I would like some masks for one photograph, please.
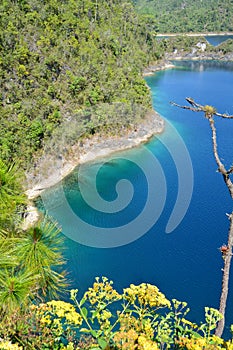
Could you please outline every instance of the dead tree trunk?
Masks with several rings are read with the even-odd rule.
[[[229,216],[230,224],[228,236],[228,248],[229,248],[224,258],[224,265],[222,281],[222,287],[220,301],[219,312],[224,316],[225,316],[225,312],[226,308],[228,292],[229,280],[230,269],[232,256],[233,236],[233,211]],[[215,335],[221,337],[224,329],[225,323],[225,317],[224,317],[219,321],[219,322],[215,332]]]
[[[226,114],[222,114],[218,113],[214,107],[208,105],[204,106],[197,103],[191,98],[185,98],[190,105],[191,106],[182,106],[172,102],[172,104],[178,107],[196,112],[204,112],[205,117],[208,119],[212,135],[213,154],[218,167],[218,170],[222,175],[231,197],[233,200],[233,184],[230,178],[233,172],[233,166],[227,171],[225,167],[221,160],[218,152],[217,139],[217,134],[214,117],[215,116],[228,119],[233,119],[233,117]],[[233,212],[227,216],[230,222],[228,234],[228,243],[226,249],[226,251],[223,256],[224,260],[224,264],[222,280],[222,287],[221,291],[219,311],[223,316],[223,317],[218,323],[215,333],[215,335],[221,337],[224,329],[225,323],[225,312],[226,308],[229,285],[229,278],[231,262],[232,257],[233,237]]]

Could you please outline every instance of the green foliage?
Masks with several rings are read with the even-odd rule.
[[[2,236],[0,240],[0,281],[1,285],[0,298],[0,309],[1,319],[9,317],[16,312],[20,313],[24,312],[30,302],[38,298],[57,297],[59,291],[60,295],[66,286],[66,282],[62,268],[64,261],[61,254],[63,240],[61,239],[60,232],[54,223],[45,218],[43,221],[38,223],[36,227],[32,227],[27,232],[22,232],[21,230],[13,231],[2,230]]]
[[[14,314],[4,322],[0,322],[0,334],[4,342],[14,342],[25,349],[56,350],[60,349],[113,350],[121,349],[128,350],[146,350],[173,349],[202,350],[233,349],[233,341],[226,341],[213,335],[218,321],[222,318],[218,311],[210,307],[205,307],[205,322],[198,325],[191,322],[187,319],[188,312],[187,303],[178,301],[174,299],[170,302],[157,287],[146,283],[135,285],[131,284],[130,287],[124,289],[122,293],[118,293],[113,287],[113,282],[104,277],[101,279],[97,278],[92,287],[87,290],[81,299],[77,296],[78,290],[71,290],[71,298],[74,304],[62,301],[53,300],[45,303],[35,304],[28,307],[24,317]]]
[[[10,314],[15,311],[19,310],[23,307],[24,308],[28,305],[29,299],[33,295],[33,291],[32,286],[35,286],[37,277],[34,271],[29,271],[21,269],[2,269],[0,272],[0,279],[1,287],[0,294],[0,298],[1,316],[5,315]]]
[[[174,33],[197,32],[233,32],[233,5],[231,1],[227,0],[204,0],[206,1],[198,0],[194,1],[190,0],[182,1],[184,0],[165,0],[167,1],[159,0],[134,0],[134,2],[138,11],[143,14],[149,14],[154,17],[157,24],[157,32],[164,33]]]
[[[225,41],[219,45],[218,44],[218,48],[223,54],[232,53],[233,51],[233,40],[231,39],[229,39]]]
[[[0,228],[16,226],[20,218],[20,212],[22,208],[26,201],[26,197],[22,193],[22,173],[15,164],[8,164],[1,159],[0,160],[0,214],[1,212],[0,219]]]
[[[203,42],[206,46],[205,52],[214,51],[212,45],[210,45],[204,37],[192,37],[183,35],[179,35],[177,36],[160,39],[159,40],[159,46],[161,51],[167,53],[173,53],[175,50],[181,54],[188,53],[192,52],[192,48],[193,49],[200,53],[200,50],[198,50],[197,44],[203,44]]]
[[[150,95],[145,83],[141,76],[142,69],[152,60],[157,59],[156,42],[152,39],[155,32],[153,19],[137,15],[130,1],[126,0],[77,1],[69,0],[60,2],[51,0],[42,3],[38,0],[32,1],[28,0],[22,1],[6,0],[0,4],[2,18],[0,25],[0,77],[1,81],[0,94],[1,99],[0,112],[0,123],[4,131],[0,136],[0,156],[4,159],[16,159],[26,167],[26,163],[30,166],[55,129],[62,123],[75,117],[76,111],[94,107],[98,104],[105,105],[107,110],[110,103],[120,102],[130,105],[140,104],[147,109],[151,107]],[[108,124],[112,124],[112,117],[106,113]],[[117,122],[124,124],[124,120],[119,117]]]
[[[66,286],[63,274],[60,274],[53,269],[65,263],[62,257],[61,248],[63,244],[63,240],[60,234],[60,229],[57,228],[55,224],[45,219],[43,221],[38,223],[36,227],[33,227],[26,231],[23,236],[18,240],[16,253],[19,258],[20,268],[26,269],[30,268],[38,276],[37,283],[38,288],[42,295],[48,295],[51,297],[57,296],[57,292]]]

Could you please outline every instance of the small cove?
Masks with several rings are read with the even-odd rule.
[[[89,247],[66,238],[65,251],[72,287],[79,288],[81,294],[93,281],[95,276],[106,276],[113,280],[117,289],[122,289],[132,283],[148,282],[157,285],[167,297],[187,301],[191,309],[190,318],[195,321],[201,320],[204,312],[204,306],[218,307],[221,282],[221,272],[222,262],[218,247],[226,242],[228,223],[225,213],[232,210],[232,204],[221,177],[216,171],[216,166],[211,151],[211,142],[207,122],[201,115],[177,109],[169,104],[171,100],[181,104],[185,104],[184,97],[190,96],[203,104],[214,105],[219,111],[233,113],[233,92],[232,85],[233,71],[232,64],[200,62],[179,62],[177,69],[158,72],[153,76],[145,78],[152,91],[154,108],[174,126],[181,136],[191,157],[194,176],[194,185],[191,202],[183,219],[173,232],[169,234],[165,233],[167,224],[176,200],[178,187],[177,167],[170,152],[165,147],[167,137],[173,139],[173,134],[166,130],[162,135],[153,138],[147,145],[129,151],[118,153],[119,159],[106,158],[106,164],[101,168],[97,177],[97,186],[100,196],[109,202],[117,199],[116,184],[122,179],[126,179],[133,185],[134,191],[132,200],[122,211],[104,214],[92,209],[82,198],[78,183],[77,170],[64,181],[62,186],[67,200],[73,211],[85,221],[91,222],[93,226],[110,228],[123,225],[141,213],[145,204],[148,193],[145,175],[137,165],[143,160],[146,165],[148,149],[158,161],[165,175],[167,190],[165,205],[156,223],[142,236],[128,244],[108,249]],[[220,153],[227,163],[231,165],[233,121],[219,122],[219,144],[224,151]],[[53,204],[49,213],[59,220],[61,218],[64,236],[70,223],[65,221],[63,204],[55,187],[46,192]],[[86,187],[90,186],[91,193],[96,164],[92,163],[85,168],[82,180]],[[227,326],[233,322],[232,314],[233,308],[233,273],[231,273],[231,285],[228,303]],[[155,186],[159,192],[159,177],[155,182]],[[135,164],[124,158],[134,157]],[[177,141],[174,137],[174,148]]]

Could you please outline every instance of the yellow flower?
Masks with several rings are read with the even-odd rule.
[[[13,344],[9,341],[0,341],[0,349],[5,350],[23,350],[23,348],[17,344]]]
[[[184,318],[182,318],[181,321],[185,324],[191,326],[193,328],[197,328],[197,325]]]
[[[43,325],[44,324],[50,325],[52,322],[49,316],[50,315],[46,315],[46,316],[41,317],[40,321]]]
[[[213,350],[222,349],[222,347],[217,345],[216,342],[214,345],[211,340],[212,339],[198,338],[191,338],[191,339],[183,337],[182,339],[181,337],[177,343],[178,344],[183,347],[184,347],[188,350],[202,350],[204,349],[209,350]]]
[[[154,334],[154,330],[151,324],[151,321],[148,319],[147,319],[144,324],[144,327],[143,328],[145,333],[148,338],[153,338]]]
[[[159,349],[156,343],[152,341],[147,339],[144,335],[140,335],[138,338],[138,342],[139,346],[138,349],[143,350],[159,350]]]
[[[138,338],[138,334],[137,333],[134,329],[128,329],[130,330],[126,331],[121,330],[117,332],[114,336],[114,341],[115,343],[119,349],[124,350],[132,350],[137,349],[137,345],[136,343]]]
[[[102,281],[101,283],[99,278],[96,278],[96,282],[94,282],[93,287],[88,289],[88,290],[84,295],[84,299],[88,300],[92,305],[100,303],[105,302],[107,303],[116,301],[121,299],[121,295],[112,287],[113,282],[108,280],[106,277],[102,277]]]
[[[40,320],[41,323],[54,326],[57,327],[60,325],[60,320],[62,320],[63,324],[64,325],[68,324],[81,325],[82,323],[82,319],[81,315],[77,312],[76,312],[75,308],[72,304],[62,301],[57,301],[53,300],[45,304],[40,304],[38,308],[37,316]]]
[[[137,300],[140,305],[146,307],[170,307],[170,301],[166,298],[164,294],[160,292],[158,288],[156,286],[149,284],[143,283],[138,286],[131,284],[129,288],[124,289],[124,295],[125,299],[131,301],[129,302],[133,303]]]

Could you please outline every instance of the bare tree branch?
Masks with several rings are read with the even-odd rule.
[[[196,112],[204,112],[205,114],[206,110],[205,112],[206,107],[211,107],[209,106],[204,106],[195,102],[193,98],[189,97],[187,97],[186,100],[192,107],[188,106],[182,106],[174,102],[170,102],[172,106],[173,105],[183,109],[187,109]],[[222,118],[229,119],[233,119],[233,115],[229,115],[225,113],[223,115],[222,113],[218,113],[214,108],[212,114]]]
[[[233,119],[233,116],[218,113],[214,107],[206,105],[204,106],[199,104],[195,102],[193,98],[189,97],[185,99],[192,106],[182,106],[172,102],[170,103],[173,105],[180,108],[190,110],[194,112],[203,112],[206,118],[208,119],[212,135],[212,140],[213,152],[216,163],[218,167],[218,171],[222,174],[224,181],[228,189],[232,199],[233,199],[233,184],[230,178],[230,175],[233,174],[233,164],[228,171],[226,169],[220,158],[218,150],[217,141],[217,134],[215,124],[214,116],[215,116],[227,119]],[[228,241],[227,250],[223,257],[224,257],[224,265],[222,281],[222,285],[219,310],[222,315],[223,315],[223,319],[219,321],[215,333],[217,336],[221,337],[224,329],[225,323],[225,315],[227,299],[229,286],[229,282],[230,268],[232,256],[233,236],[233,212],[227,216],[229,217],[230,223],[228,234]]]
[[[225,315],[227,299],[228,294],[229,284],[230,269],[232,257],[233,236],[233,211],[232,213],[228,215],[228,217],[230,221],[230,225],[228,235],[228,250],[224,258],[224,264],[222,280],[222,285],[220,301],[219,311],[224,317],[218,323],[218,325],[214,334],[220,337],[221,337],[224,329],[225,323]]]
[[[213,151],[216,162],[217,163],[219,172],[223,173],[221,174],[225,174],[227,173],[225,167],[221,161],[219,155],[218,156],[217,139],[216,130],[214,120],[213,118],[209,118],[209,121],[210,127],[212,131],[212,139]]]
[[[233,164],[227,172],[228,175],[232,174],[233,172]]]
[[[218,166],[218,170],[223,176],[224,182],[225,182],[230,193],[232,200],[233,198],[233,184],[229,176],[228,172],[225,167],[221,161],[218,153],[217,142],[216,130],[214,120],[213,118],[209,118],[209,122],[212,132],[212,137],[213,151],[216,162]]]
[[[224,114],[216,113],[215,114],[215,115],[221,117],[222,118],[229,119],[233,119],[233,115]]]
[[[170,104],[178,107],[183,109],[187,109],[195,112],[203,112],[203,110],[198,108],[194,106],[195,107],[186,106],[182,106],[178,104],[177,104],[174,102],[170,102]]]

